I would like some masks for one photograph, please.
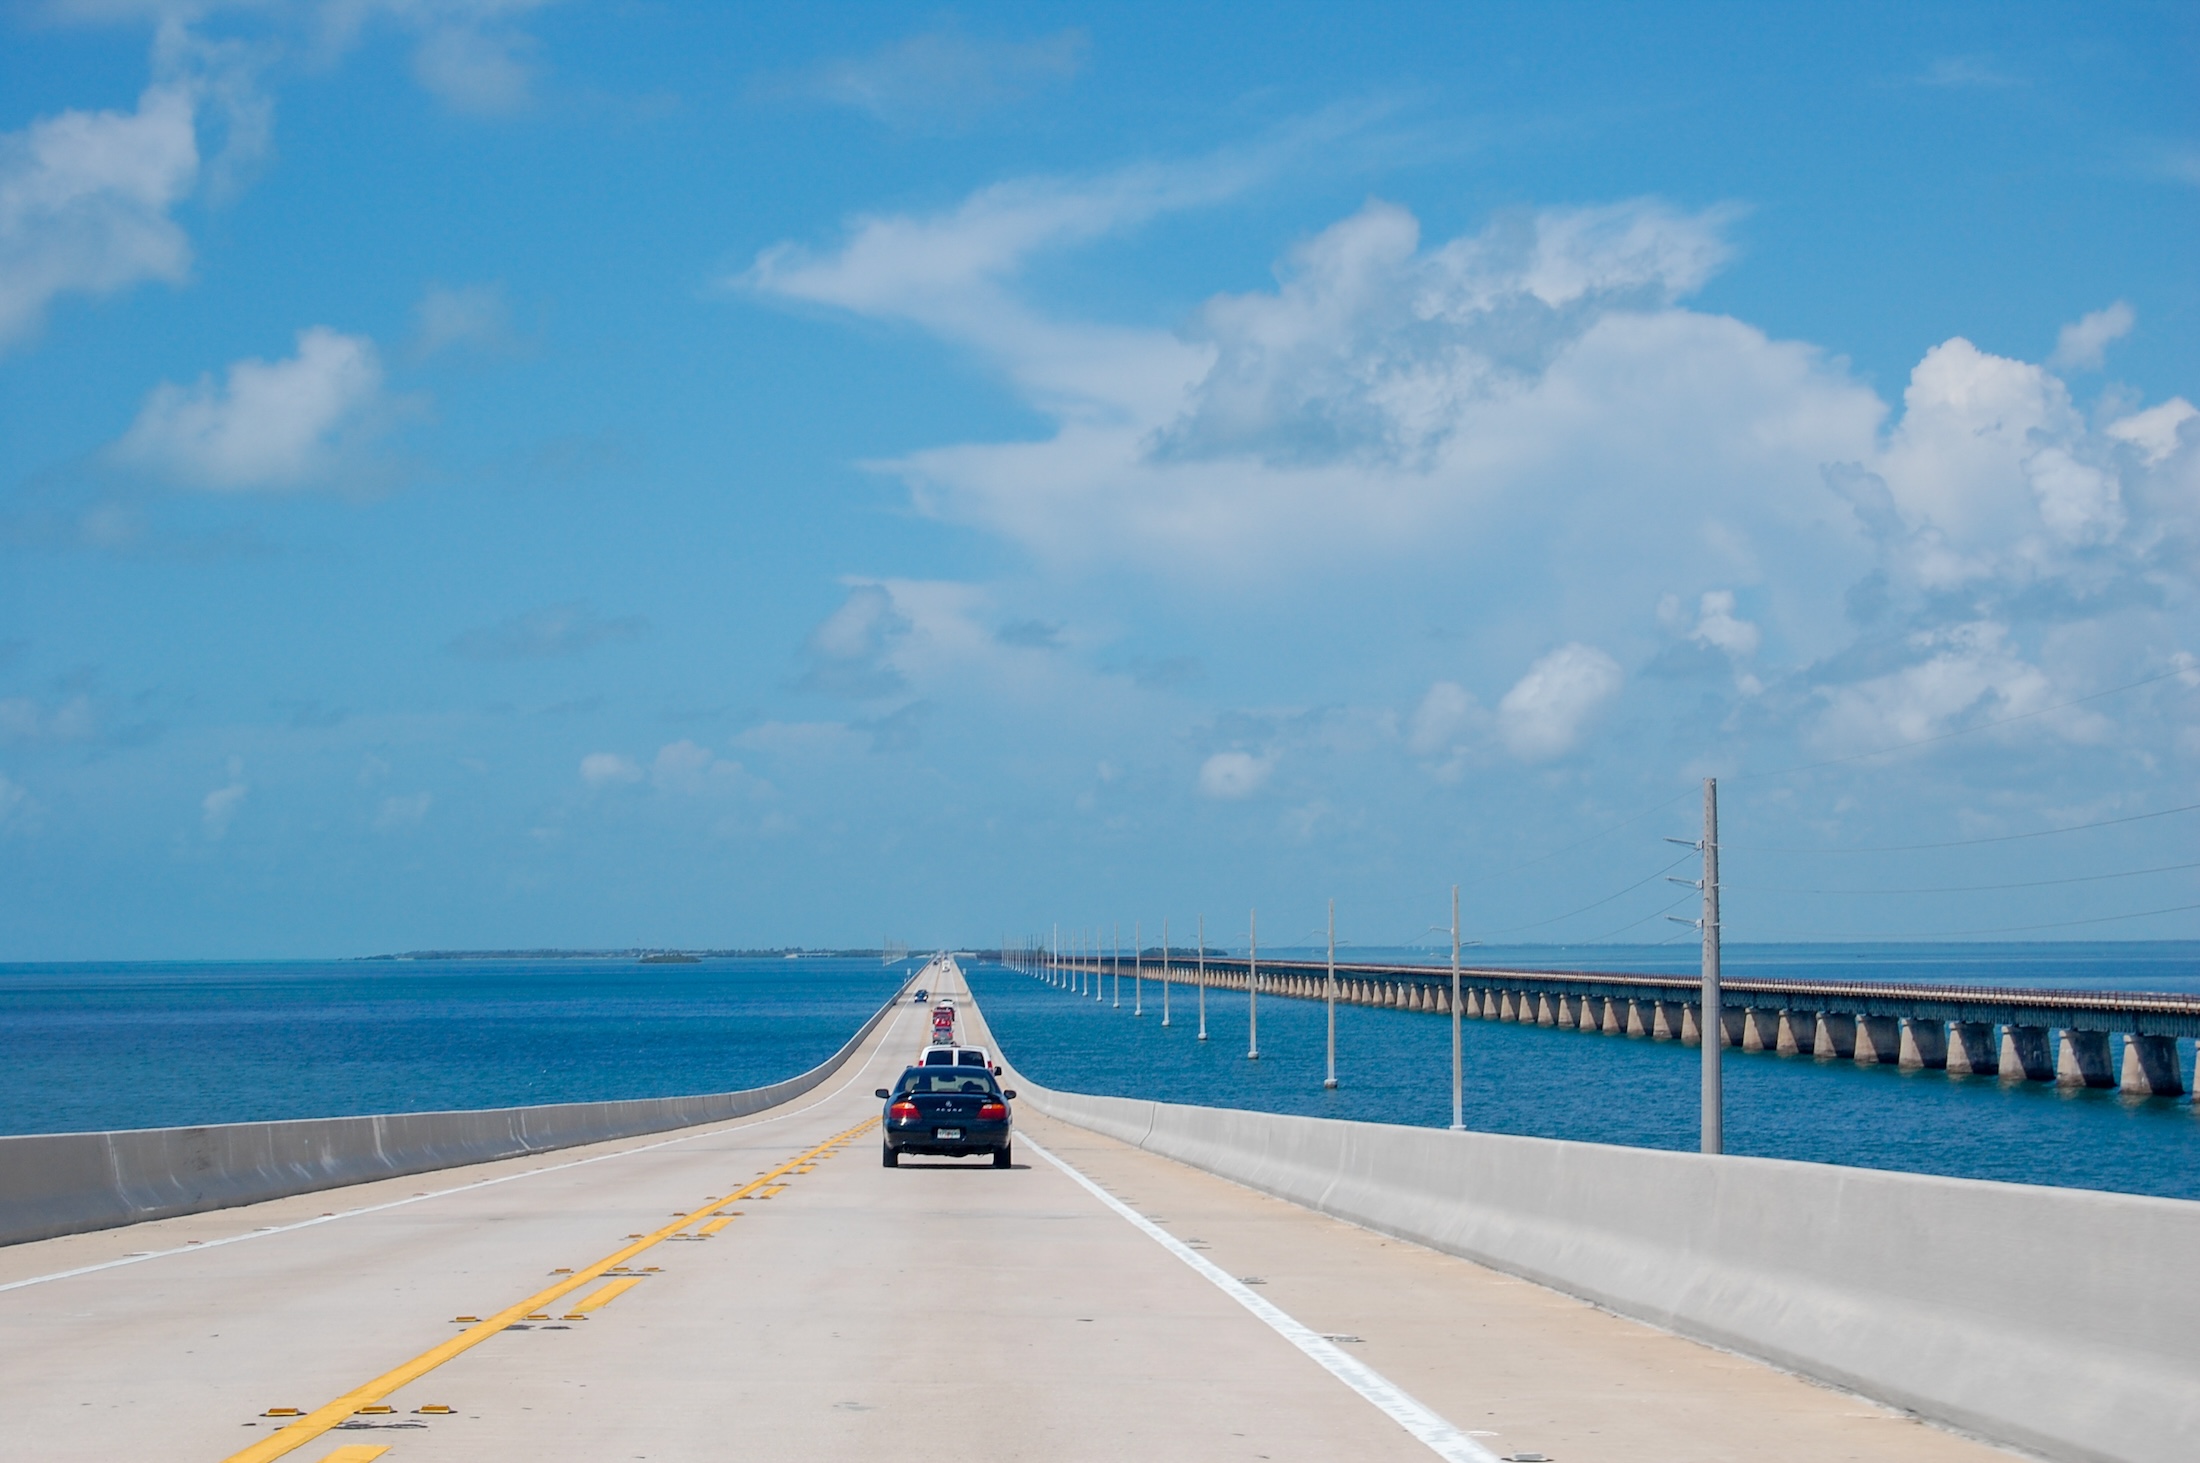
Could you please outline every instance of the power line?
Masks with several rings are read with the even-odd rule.
[[[1851,854],[1932,850],[2009,842],[2053,836],[2095,828],[2112,826],[2200,810],[2200,802],[2146,813],[2071,825],[2066,827],[1982,838],[1931,843],[1840,848],[1788,848],[1721,843],[1723,849],[1742,852],[1792,854]]]
[[[2200,910],[2200,903],[2083,919],[2033,924],[1872,937],[1878,941],[1924,940],[1984,935],[2020,933],[2050,929],[2069,928],[2132,920],[2167,914]],[[1847,938],[1841,935],[1826,938]]]
[[[1695,857],[1695,853],[1691,851],[1644,878],[1598,901],[1562,915],[1527,924],[1485,931],[1485,935],[1500,935],[1540,928],[1567,920],[1601,907],[1661,878],[1672,869]]]
[[[1878,896],[2000,891],[2094,882],[2200,868],[2200,862],[2189,862],[2151,868],[2094,875],[1987,885],[1866,889],[1813,889],[1729,884],[1722,880],[1722,888],[1754,893],[1829,895],[1874,895]]]
[[[1695,795],[1692,790],[1678,793],[1659,803],[1618,822],[1609,825],[1576,842],[1513,865],[1514,870],[1529,867],[1575,850],[1661,811],[1684,798]]]

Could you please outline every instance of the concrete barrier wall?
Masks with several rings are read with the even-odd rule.
[[[2083,1463],[2154,1463],[2192,1455],[2200,1427],[2200,1203],[1787,1162],[1308,1118],[1052,1092],[1025,1081],[1020,1097],[1045,1113],[1348,1221],[1506,1270],[1625,1314],[1852,1390],[1994,1440]]]
[[[803,1074],[765,1087],[721,1094],[449,1112],[410,1113],[125,1131],[0,1137],[0,1245],[210,1210],[346,1185],[686,1127],[749,1115],[797,1098],[832,1077],[907,992],[906,984],[832,1058]]]

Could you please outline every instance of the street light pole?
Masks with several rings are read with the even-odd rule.
[[[1209,1039],[1206,1018],[1206,984],[1204,972],[1204,918],[1202,914],[1198,920],[1197,984],[1199,1028],[1197,1039],[1204,1042]]]
[[[1452,891],[1452,918],[1451,923],[1452,945],[1451,977],[1453,1093],[1453,1118],[1451,1126],[1453,1131],[1463,1131],[1463,1058],[1461,1016],[1460,940],[1458,905],[1458,886],[1454,885]]]
[[[1327,1055],[1324,1088],[1334,1090],[1338,1085],[1336,1070],[1336,1017],[1335,996],[1336,992],[1334,922],[1334,900],[1330,899],[1328,913],[1328,952],[1325,991],[1327,1011]]]
[[[1257,909],[1249,913],[1249,952],[1248,975],[1249,1019],[1249,1043],[1248,1060],[1257,1060],[1260,1056],[1257,1037],[1257,1003],[1258,983],[1257,960]]]
[[[1162,970],[1163,992],[1163,1007],[1162,1026],[1166,1027],[1171,1024],[1170,1004],[1171,971],[1168,921],[1165,916],[1163,931],[1163,953]]]

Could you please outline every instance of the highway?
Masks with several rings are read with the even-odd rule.
[[[967,1458],[1360,1460],[1545,1456],[1568,1463],[1675,1458],[1926,1463],[2012,1456],[1861,1399],[1669,1334],[1474,1264],[1332,1220],[1026,1110],[1019,1112],[1016,1166],[997,1172],[982,1159],[879,1162],[875,1087],[887,1085],[927,1036],[924,1008],[905,1004],[825,1086],[783,1108],[738,1121],[0,1249],[0,1394],[9,1457],[44,1460],[333,1460],[863,1459],[941,1453]],[[965,1040],[988,1036],[964,991]]]

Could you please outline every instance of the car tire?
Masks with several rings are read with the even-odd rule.
[[[898,1167],[899,1153],[889,1145],[882,1145],[882,1166],[889,1168]]]
[[[1012,1151],[1010,1147],[1006,1146],[995,1151],[992,1158],[993,1166],[998,1169],[1006,1169],[1011,1167],[1012,1159]]]

